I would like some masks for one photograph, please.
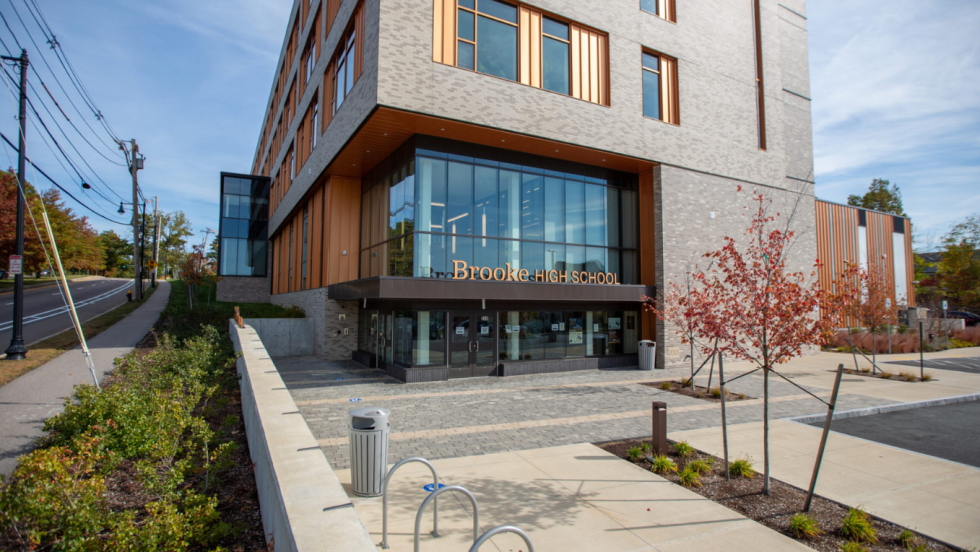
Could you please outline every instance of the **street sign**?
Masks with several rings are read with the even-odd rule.
[[[943,300],[942,303],[942,307],[944,311],[948,309],[948,305],[946,300]]]
[[[9,258],[9,275],[18,275],[22,274],[22,256],[18,255],[11,255]]]
[[[148,262],[148,268],[151,270],[156,269],[158,265],[157,264],[156,262],[151,260],[151,261]]]

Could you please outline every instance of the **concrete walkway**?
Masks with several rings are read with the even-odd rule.
[[[439,460],[433,462],[444,485],[462,485],[474,494],[480,510],[480,533],[499,525],[516,525],[527,532],[538,552],[651,551],[667,552],[701,550],[751,551],[756,552],[811,549],[739,514],[589,444],[584,444]],[[433,482],[430,470],[420,463],[404,465],[392,479],[389,498],[389,544],[392,552],[413,550],[415,514],[428,493],[422,487]],[[445,493],[439,498],[439,539],[432,538],[432,505],[422,517],[420,547],[427,552],[467,550],[473,541],[473,514],[469,500],[464,495]],[[380,498],[361,498],[350,494],[350,470],[336,472],[377,545],[382,539],[382,502]],[[515,551],[528,549],[517,535],[502,534],[492,538],[481,550]]]
[[[44,420],[62,411],[63,399],[70,396],[75,385],[93,382],[80,348],[76,348],[0,387],[0,474],[9,475],[16,467],[18,457],[31,451],[35,440],[42,435]],[[130,352],[149,331],[166,305],[169,297],[170,285],[164,281],[158,281],[159,288],[146,302],[128,316],[87,342],[100,380],[114,367],[113,360]]]

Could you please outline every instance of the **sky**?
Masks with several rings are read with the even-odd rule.
[[[846,2],[819,0],[807,5],[816,196],[843,203],[849,194],[863,194],[873,178],[884,178],[899,186],[920,247],[945,233],[952,224],[980,210],[980,23],[980,1],[850,0]],[[35,0],[94,102],[121,139],[136,138],[147,164],[138,179],[146,197],[158,196],[161,211],[181,210],[189,217],[199,238],[206,228],[218,229],[219,172],[249,172],[291,5],[287,0],[102,0],[93,3],[74,0]],[[127,169],[102,157],[120,160],[106,132],[91,133],[84,122],[98,129],[99,124],[81,101],[27,10],[27,0],[0,0],[0,9],[20,43],[26,46],[42,80],[70,119],[96,147],[89,147],[64,119],[41,112],[54,136],[81,168],[82,178],[61,166],[36,129],[28,127],[28,155],[66,189],[110,218],[125,221],[129,215],[117,215],[118,199],[106,186],[131,202],[131,184]],[[0,100],[0,132],[16,143],[15,107],[9,94]],[[126,227],[91,216],[94,227],[128,233]],[[82,180],[94,184],[116,204],[80,188]],[[17,49],[8,29],[0,24],[0,37],[10,51]],[[8,148],[0,156],[0,164],[16,165],[16,154]],[[31,44],[17,14],[23,19],[41,50]],[[47,95],[32,72],[28,75],[41,95]],[[54,125],[55,119],[67,133],[66,139]],[[49,98],[44,98],[54,115],[59,115]],[[86,210],[69,200],[69,204],[82,214]],[[43,62],[51,63],[57,82]]]

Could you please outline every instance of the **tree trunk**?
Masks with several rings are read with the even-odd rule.
[[[770,468],[769,445],[769,368],[767,364],[764,367],[764,484],[763,493],[768,496],[770,493]]]
[[[872,335],[873,339],[872,344],[872,358],[873,368],[872,373],[876,375],[876,333],[873,327],[872,329]]]

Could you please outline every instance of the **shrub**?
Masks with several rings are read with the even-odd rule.
[[[909,372],[902,372],[899,374],[902,379],[909,382],[913,382],[917,380],[918,378],[913,373]]]
[[[653,457],[653,461],[651,463],[651,471],[660,475],[665,475],[669,473],[677,473],[677,466],[671,459],[664,455],[658,455]]]
[[[841,547],[841,552],[867,552],[867,548],[858,542],[845,542]]]
[[[955,339],[962,342],[970,343],[971,344],[966,346],[975,346],[980,345],[980,325],[969,327],[962,330],[958,330],[953,332]]]
[[[738,393],[737,397],[739,400],[743,400],[747,398],[747,396],[743,393]]]
[[[840,528],[840,532],[843,537],[855,541],[876,544],[877,540],[876,531],[871,522],[867,514],[859,508],[852,508],[845,517]]]
[[[928,372],[924,372],[921,379],[926,382],[930,381],[934,379],[934,375],[933,374]]]
[[[860,369],[861,373],[869,373],[871,372],[871,368],[862,368]]]
[[[700,487],[702,486],[700,474],[688,467],[681,471],[679,475],[680,481],[681,484],[686,487]]]
[[[688,388],[689,387],[693,387],[693,378],[682,378],[680,383],[682,387]]]
[[[721,389],[718,387],[714,388],[713,388],[709,391],[713,398],[720,399],[722,392],[721,394]]]
[[[751,461],[749,457],[744,457],[735,460],[729,464],[729,474],[734,477],[754,478],[757,472],[753,469]]]
[[[694,471],[700,475],[704,475],[711,472],[711,464],[705,460],[701,459],[697,459],[687,463],[686,468],[688,470]]]
[[[790,520],[789,527],[790,531],[799,539],[808,539],[822,534],[818,523],[813,517],[804,513],[797,513]]]
[[[630,447],[626,453],[628,459],[634,462],[640,459],[643,455],[642,449],[639,447]]]
[[[907,529],[903,529],[897,538],[898,543],[904,548],[910,549],[916,544],[917,540],[915,534],[911,531]]]
[[[651,448],[650,444],[646,442],[642,442],[640,446],[642,452],[644,453],[648,452]]]
[[[680,441],[672,445],[675,451],[681,458],[687,457],[691,455],[695,452],[693,448],[690,444],[685,441]]]
[[[660,382],[659,387],[661,390],[665,390],[667,391],[671,390],[673,384],[669,381],[662,381],[664,382]]]
[[[889,372],[882,370],[880,373],[880,377],[883,379],[890,379],[894,376],[891,372]]]

